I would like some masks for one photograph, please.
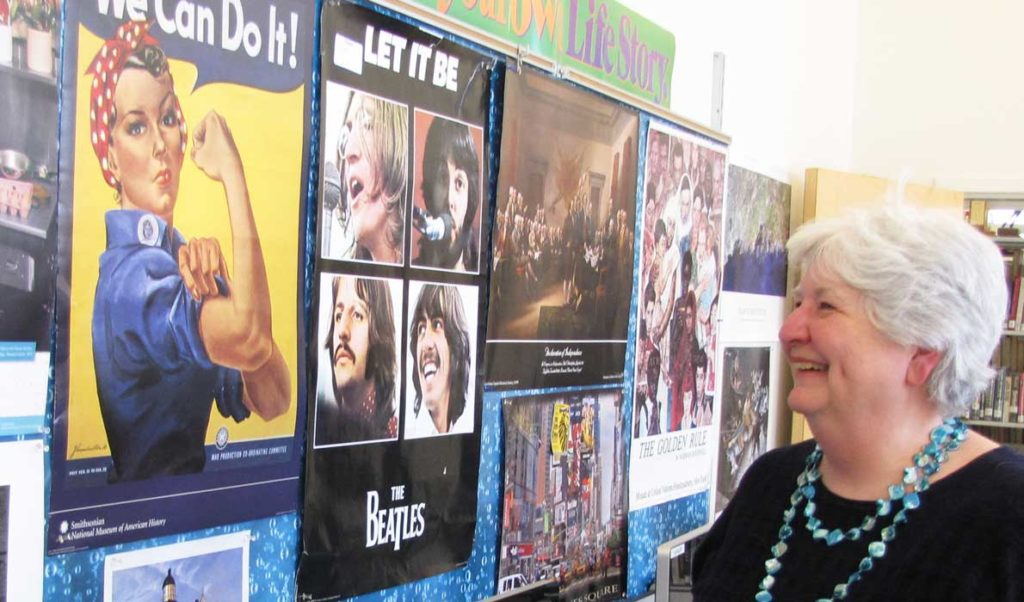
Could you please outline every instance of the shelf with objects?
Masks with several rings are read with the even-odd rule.
[[[1015,197],[1007,195],[991,198],[980,198],[972,195],[965,203],[965,214],[971,224],[989,234],[1002,252],[1005,264],[1008,293],[1007,315],[1001,340],[993,355],[992,365],[997,372],[989,387],[973,403],[966,420],[975,429],[999,442],[1024,449],[1024,358],[1024,305],[1021,292],[1021,283],[1024,276],[1024,241],[1019,224],[1024,224],[1024,196]]]
[[[0,234],[0,391],[4,402],[0,411],[0,436],[43,432],[51,343],[51,319],[57,287],[56,247],[60,233],[56,175],[58,144],[57,137],[57,85],[54,67],[54,31],[58,31],[52,13],[25,1],[16,5],[0,0],[0,124]]]

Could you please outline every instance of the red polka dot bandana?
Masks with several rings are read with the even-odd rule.
[[[90,134],[92,146],[100,164],[106,184],[117,189],[119,182],[108,167],[108,149],[111,142],[111,130],[116,119],[113,98],[119,77],[134,52],[141,46],[152,46],[158,48],[159,44],[148,32],[151,23],[144,21],[127,21],[119,26],[113,38],[106,41],[85,72],[93,77],[90,95]],[[178,100],[175,95],[174,108],[178,121],[181,134],[181,144],[180,153],[184,153],[187,137],[187,126],[183,118]]]

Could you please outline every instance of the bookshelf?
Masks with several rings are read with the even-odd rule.
[[[982,420],[968,420],[967,422],[975,426],[991,428],[1001,428],[1020,429],[1024,429],[1024,423],[1013,423]]]
[[[993,355],[992,366],[997,370],[997,374],[988,388],[973,404],[967,418],[968,424],[993,428],[1024,429],[1024,332],[1014,331],[1003,336]]]
[[[1018,447],[1024,446],[1024,289],[1020,286],[1024,277],[1024,239],[1019,236],[995,236],[991,239],[1002,251],[1005,264],[1008,290],[1010,299],[1002,338],[993,355],[992,365],[998,373],[990,386],[972,406],[966,421],[981,433],[999,442]],[[1023,202],[1011,202],[1005,199],[995,202],[975,199],[965,201],[966,214],[971,223],[989,232],[993,231],[1012,214],[1010,221],[1015,223]]]

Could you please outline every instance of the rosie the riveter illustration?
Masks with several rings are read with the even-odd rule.
[[[114,36],[105,42],[85,73],[92,76],[90,103],[90,139],[107,184],[115,190],[119,207],[106,213],[107,248],[101,256],[92,321],[92,340],[100,408],[113,462],[107,480],[115,482],[202,471],[206,460],[204,440],[213,400],[221,414],[241,422],[253,412],[266,421],[285,412],[290,402],[290,380],[285,361],[272,335],[270,293],[241,158],[225,119],[211,111],[194,128],[191,158],[204,174],[223,185],[232,233],[233,275],[231,279],[217,239],[195,239],[188,242],[174,226],[174,215],[188,132],[165,55],[143,21],[128,21],[119,26]]]

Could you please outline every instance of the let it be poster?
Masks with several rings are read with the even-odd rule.
[[[295,510],[304,406],[300,273],[304,207],[312,24],[312,5],[300,1],[212,2],[68,2],[63,61],[60,186],[67,198],[69,234],[59,253],[61,283],[70,294],[58,304],[58,347],[68,351],[57,360],[50,514],[47,539],[50,554],[262,517]]]
[[[298,597],[304,600],[334,599],[379,590],[454,569],[469,557],[475,530],[483,403],[480,372],[489,267],[487,114],[495,61],[456,43],[364,7],[344,2],[325,4],[322,14],[322,109],[313,329],[307,357],[316,386],[309,397],[302,554],[297,579]]]

